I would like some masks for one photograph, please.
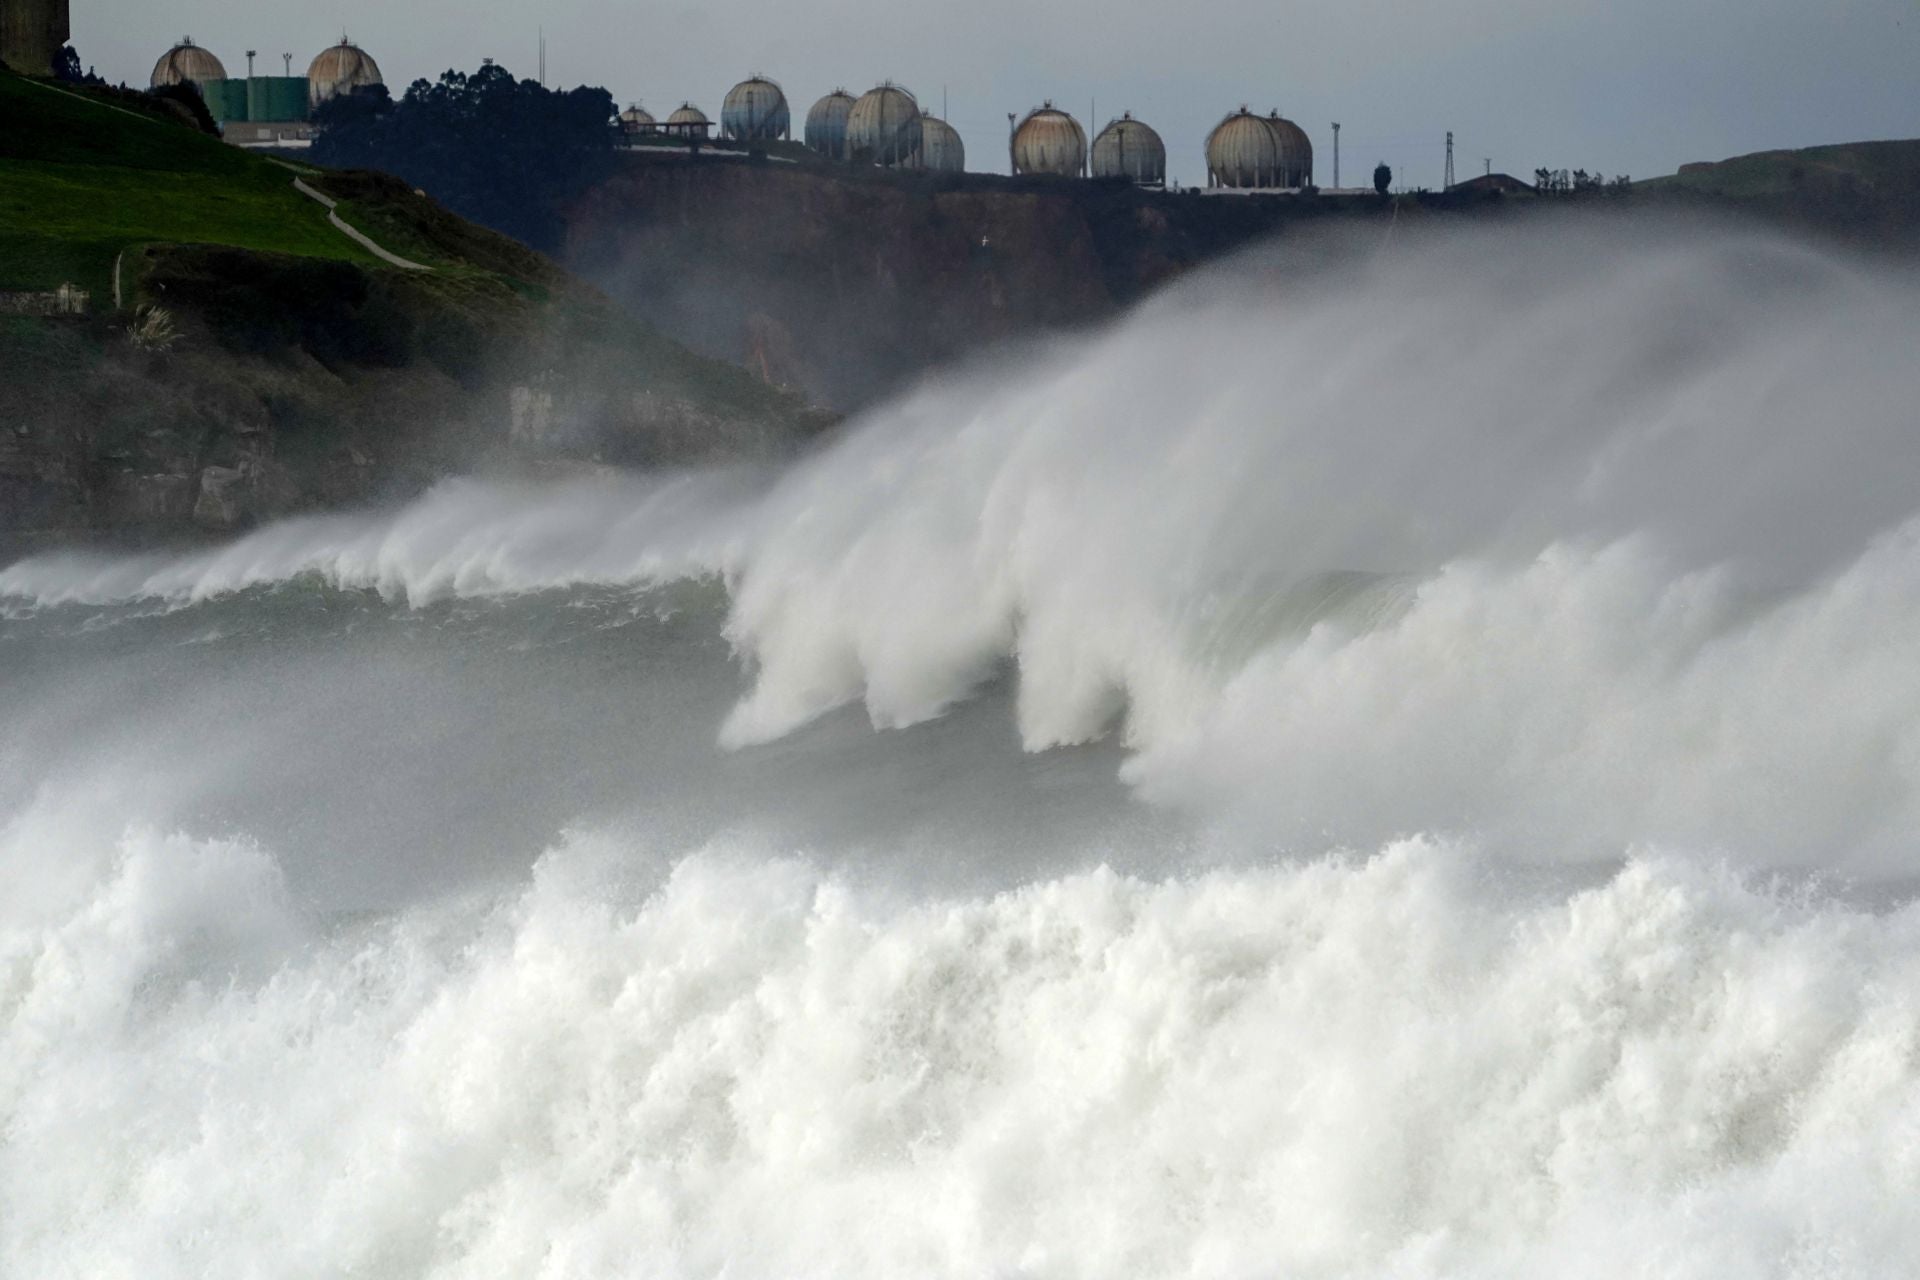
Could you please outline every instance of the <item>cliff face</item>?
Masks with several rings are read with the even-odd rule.
[[[140,539],[232,530],[264,519],[407,493],[455,470],[562,463],[660,464],[778,452],[821,427],[825,420],[741,371],[691,356],[587,293],[526,296],[493,279],[422,278],[323,261],[204,246],[160,246],[140,255],[140,292],[155,310],[70,317],[0,317],[0,513],[0,547],[81,536]]]
[[[1103,283],[1082,212],[1069,201],[1032,194],[1002,196],[841,181],[793,166],[716,163],[635,163],[589,194],[570,214],[566,261],[646,319],[706,354],[740,361],[772,382],[796,386],[814,401],[843,406],[859,404],[911,372],[1041,324],[1070,323],[1110,311],[1116,301]]]
[[[690,353],[525,246],[457,218],[394,178],[298,168],[246,154],[155,114],[124,110],[118,101],[0,76],[0,299],[0,552],[44,540],[172,538],[414,490],[446,473],[484,466],[675,463],[791,449],[826,419],[746,371]]]
[[[741,362],[772,382],[797,388],[815,402],[846,409],[871,401],[905,378],[969,352],[1040,329],[1083,324],[1109,316],[1176,274],[1253,239],[1328,216],[1377,216],[1378,205],[1299,197],[1195,197],[1144,192],[1123,184],[866,171],[765,161],[624,157],[620,171],[569,209],[565,261],[644,318],[705,354]]]
[[[1856,249],[1911,251],[1920,245],[1920,143],[1884,143],[1767,154],[1637,186],[1627,199],[1545,199],[1468,187],[1399,197],[1158,193],[1109,182],[892,172],[783,157],[755,160],[660,153],[621,155],[616,173],[567,209],[565,260],[636,313],[706,354],[743,363],[770,382],[798,388],[816,402],[850,410],[878,398],[899,382],[970,352],[1038,330],[1095,323],[1181,273],[1263,238],[1298,235],[1332,222],[1386,232],[1385,219],[1524,217],[1577,209],[1598,217],[1709,213],[1757,218]]]

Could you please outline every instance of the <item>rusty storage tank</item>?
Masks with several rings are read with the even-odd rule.
[[[381,71],[374,59],[344,37],[340,43],[325,50],[313,60],[308,71],[310,105],[315,108],[336,95],[352,93],[356,89],[384,84]]]
[[[790,136],[790,109],[783,91],[777,84],[764,76],[754,75],[731,89],[723,101],[721,120],[722,135],[731,140],[761,142],[786,139]]]
[[[1156,131],[1127,112],[1107,125],[1095,139],[1091,148],[1090,171],[1094,178],[1125,178],[1142,186],[1164,186],[1166,178],[1166,153],[1163,141]]]
[[[221,61],[207,50],[195,44],[191,37],[186,37],[158,60],[151,75],[150,87],[155,89],[184,82],[190,82],[203,87],[214,82],[226,80],[227,74]]]
[[[855,103],[854,97],[843,88],[837,88],[816,102],[809,111],[804,126],[804,143],[810,148],[832,159],[843,161],[848,160],[848,122]]]
[[[848,116],[847,143],[850,160],[890,167],[909,164],[919,152],[922,134],[920,108],[914,96],[904,88],[884,82],[858,99]]]
[[[929,171],[959,173],[965,171],[965,151],[961,137],[953,127],[942,119],[923,114],[921,121],[922,134],[920,148],[914,166]]]
[[[1294,188],[1312,185],[1313,161],[1313,150],[1311,142],[1304,130],[1293,121],[1283,118],[1275,109],[1266,119],[1269,129],[1274,133],[1279,150],[1279,165],[1280,179],[1275,185]]]
[[[619,114],[618,120],[622,133],[629,138],[655,132],[657,127],[656,119],[638,103],[633,103]]]
[[[1028,114],[1015,129],[1010,144],[1012,170],[1015,175],[1038,174],[1077,177],[1086,174],[1087,142],[1083,128],[1069,114],[1056,108],[1048,101]]]
[[[1209,186],[1243,189],[1269,188],[1281,185],[1281,163],[1279,139],[1267,121],[1243,107],[1222,120],[1208,136],[1206,147]]]

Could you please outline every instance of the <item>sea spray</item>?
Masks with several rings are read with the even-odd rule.
[[[1303,852],[1325,838],[1371,844],[1414,830],[1452,830],[1561,857],[1611,856],[1638,839],[1676,842],[1752,862],[1911,876],[1911,835],[1920,816],[1920,679],[1901,642],[1919,623],[1920,450],[1911,448],[1920,286],[1749,231],[1551,221],[1414,243],[1386,256],[1294,249],[1241,278],[1210,272],[1112,328],[1013,366],[954,374],[869,417],[786,473],[707,473],[523,489],[453,481],[399,512],[273,526],[216,550],[163,560],[48,557],[0,570],[0,594],[39,601],[192,600],[308,576],[414,603],[594,584],[647,588],[690,575],[721,578],[731,599],[725,634],[748,665],[751,687],[714,730],[730,748],[771,741],[850,703],[886,730],[934,719],[1013,666],[1020,742],[1031,751],[1116,736],[1141,753],[1127,775],[1156,800],[1244,818]],[[1318,617],[1274,604],[1325,596]]]
[[[1106,331],[929,383],[790,467],[527,485],[456,479],[397,510],[311,517],[180,555],[47,554],[0,570],[0,1271],[11,1274],[745,1275],[1821,1277],[1914,1275],[1920,1166],[1920,662],[1920,455],[1911,447],[1915,283],[1751,233],[1554,222],[1344,255],[1315,242],[1192,281]]]

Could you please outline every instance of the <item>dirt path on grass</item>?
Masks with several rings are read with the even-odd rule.
[[[331,224],[380,259],[397,268],[413,271],[431,271],[430,267],[402,258],[379,245],[370,238],[345,222],[339,215],[336,208],[337,202],[296,177],[293,181],[294,189],[321,204],[327,211]]]

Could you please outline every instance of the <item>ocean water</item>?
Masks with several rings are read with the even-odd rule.
[[[530,483],[455,477],[407,506],[292,520],[178,553],[52,552],[0,569],[0,1274],[26,1276],[1896,1277],[1920,1273],[1920,281],[1736,228],[1568,223],[1366,245],[1307,241],[1198,276],[1110,327],[941,375],[790,465]]]

